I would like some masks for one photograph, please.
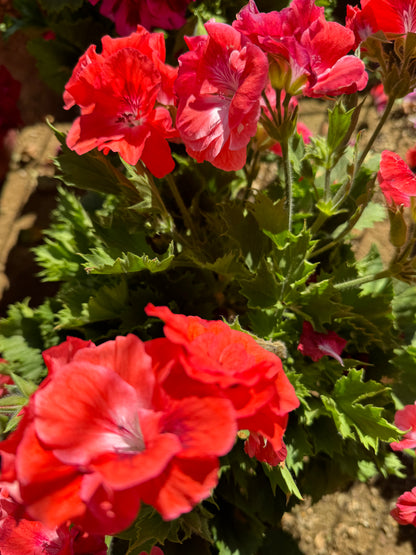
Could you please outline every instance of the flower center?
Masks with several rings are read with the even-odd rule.
[[[232,98],[238,90],[240,84],[239,81],[239,77],[228,65],[224,64],[218,64],[217,66],[213,66],[211,69],[210,81],[214,86],[218,88],[218,93],[221,98]]]
[[[127,454],[128,453],[133,453],[142,452],[145,448],[145,444],[138,417],[137,414],[132,422],[128,422],[123,418],[116,418],[112,426],[111,434],[113,435],[113,441],[112,441],[114,452]]]
[[[124,124],[128,127],[132,128],[143,124],[141,104],[139,99],[135,98],[128,97],[124,97],[117,115],[116,123]]]
[[[415,17],[414,9],[411,7],[407,8],[409,9],[403,11],[402,16],[403,23],[404,27],[404,31],[405,33],[412,32],[413,30],[413,25]]]

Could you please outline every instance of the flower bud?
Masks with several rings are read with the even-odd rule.
[[[403,214],[403,205],[400,207],[396,207],[392,209],[389,209],[390,229],[390,241],[394,247],[401,247],[405,243],[407,236],[407,225],[404,219]]]

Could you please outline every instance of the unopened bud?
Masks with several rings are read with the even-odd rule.
[[[407,236],[407,225],[404,219],[403,214],[403,206],[399,207],[396,207],[392,209],[389,209],[390,229],[390,241],[394,247],[401,247],[405,243]]]

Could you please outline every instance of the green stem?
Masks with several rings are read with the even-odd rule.
[[[292,179],[292,175],[289,156],[288,149],[288,140],[286,139],[281,142],[282,155],[284,174],[285,181],[286,199],[286,205],[288,212],[288,230],[290,233],[292,229],[293,211],[293,196]]]
[[[369,140],[360,157],[355,170],[356,174],[363,163],[367,155],[379,134],[391,111],[395,102],[396,98],[394,97],[389,97],[389,99],[385,109],[381,117],[377,126]]]
[[[186,206],[183,201],[175,182],[171,174],[168,174],[166,177],[167,182],[171,192],[180,211],[184,222],[186,226],[191,232],[195,239],[197,236],[196,228],[191,216]]]
[[[327,203],[330,199],[331,194],[330,196],[331,191],[330,190],[331,182],[330,184],[331,169],[327,167],[325,171],[325,175],[324,192],[324,199]]]
[[[391,277],[391,273],[389,269],[378,272],[378,273],[360,277],[358,278],[347,281],[334,284],[334,287],[339,290],[344,290],[353,287],[357,287],[370,282],[389,277]]]
[[[316,219],[312,225],[310,229],[312,236],[316,234],[328,218],[328,215],[323,212],[320,211]]]

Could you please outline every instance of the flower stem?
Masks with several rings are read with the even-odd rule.
[[[389,269],[372,274],[364,276],[350,280],[334,284],[334,287],[339,290],[347,289],[353,287],[357,287],[370,282],[389,277],[391,277],[391,273]]]
[[[288,212],[288,230],[290,233],[292,229],[293,211],[293,199],[292,176],[291,168],[288,149],[288,140],[286,139],[281,142],[282,155],[284,175],[285,180],[286,198],[286,205]]]
[[[389,99],[385,109],[380,119],[376,128],[371,136],[358,161],[356,168],[356,174],[363,163],[367,155],[379,134],[387,119],[392,109],[396,99],[394,96],[388,98]]]
[[[196,227],[195,226],[191,216],[186,206],[183,201],[175,182],[175,181],[170,173],[166,177],[167,182],[171,192],[180,211],[184,222],[187,227],[195,238],[197,237]]]

